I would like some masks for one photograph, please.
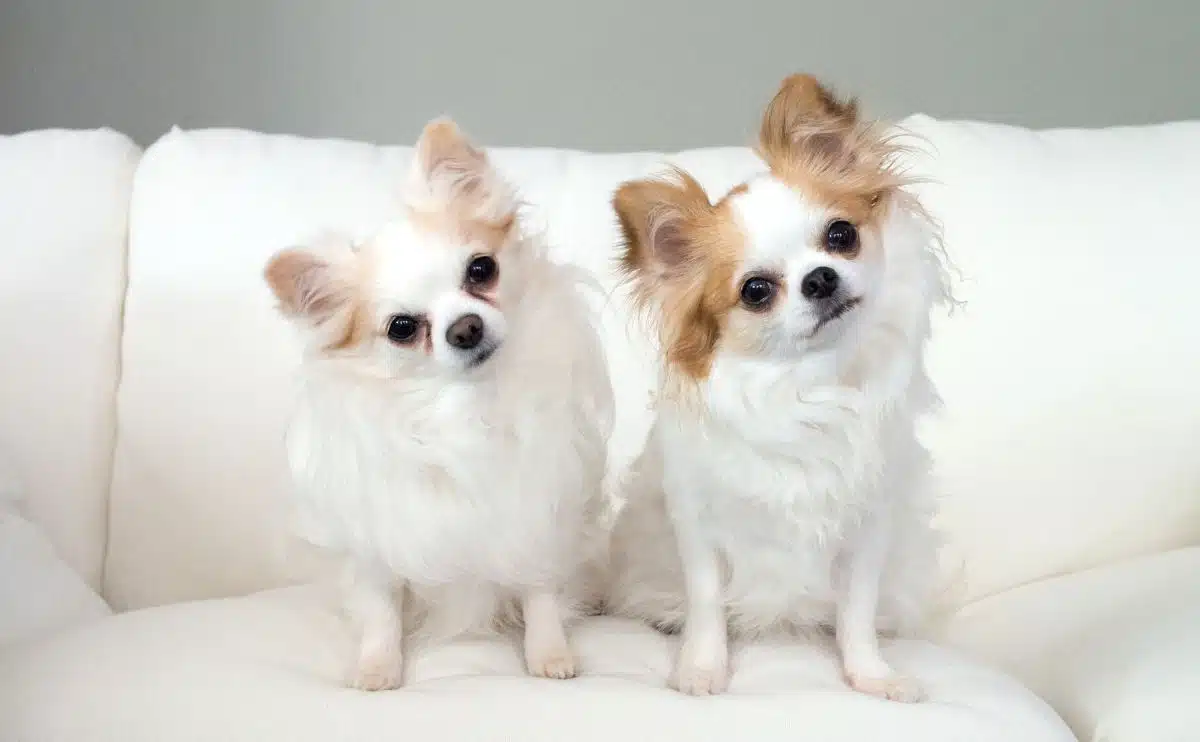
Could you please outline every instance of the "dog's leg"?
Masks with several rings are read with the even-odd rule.
[[[577,662],[568,642],[558,599],[554,593],[546,590],[532,590],[522,595],[522,609],[524,625],[524,653],[528,671],[533,676],[562,679],[575,677],[577,673]]]
[[[891,516],[888,511],[880,511],[867,517],[841,556],[838,603],[836,621],[836,637],[847,682],[854,688],[862,692],[896,701],[913,702],[923,699],[923,691],[916,680],[896,673],[882,656],[876,624],[880,581],[890,546]]]
[[[343,580],[347,612],[360,632],[359,652],[348,683],[353,687],[370,691],[398,688],[402,681],[402,646],[403,632],[402,609],[402,584],[386,570],[374,565],[354,564],[347,567]]]
[[[687,608],[674,680],[675,687],[682,692],[694,695],[709,695],[722,693],[728,685],[729,673],[728,630],[725,617],[719,560],[715,551],[699,531],[695,520],[689,514],[676,512],[673,518],[685,581]]]

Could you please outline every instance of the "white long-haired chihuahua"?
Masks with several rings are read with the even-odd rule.
[[[264,272],[285,316],[293,320],[306,344],[297,406],[286,441],[305,538],[348,556],[346,606],[363,633],[350,684],[365,689],[392,688],[401,684],[403,635],[441,638],[523,622],[526,668],[533,675],[566,678],[578,671],[563,625],[589,595],[577,578],[603,542],[598,520],[613,401],[602,349],[577,271],[550,261],[540,241],[523,230],[515,191],[449,119],[427,124],[415,149],[412,178],[396,218],[360,245],[339,238],[276,253]]]
[[[655,425],[633,475],[613,536],[609,609],[683,634],[673,683],[692,695],[722,692],[729,680],[728,636],[751,637],[774,631],[834,630],[848,683],[861,691],[901,701],[920,698],[920,684],[893,671],[881,654],[877,630],[906,630],[917,625],[937,569],[927,455],[914,433],[914,421],[937,401],[922,360],[932,306],[947,295],[938,232],[909,192],[894,160],[899,148],[875,126],[860,121],[855,102],[841,102],[810,76],[795,75],[786,80],[764,114],[758,148],[767,170],[713,203],[692,176],[677,170],[670,177],[626,182],[613,197],[626,242],[623,264],[641,303],[657,323],[664,369]]]

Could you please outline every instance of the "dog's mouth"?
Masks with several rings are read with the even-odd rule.
[[[826,326],[847,314],[861,303],[861,297],[853,297],[831,303],[831,306],[822,312],[810,336],[815,336]]]
[[[467,369],[473,369],[478,368],[488,361],[499,348],[500,344],[497,342],[486,340],[478,346],[478,349],[468,362]]]

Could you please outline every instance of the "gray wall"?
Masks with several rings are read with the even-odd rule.
[[[389,0],[0,0],[0,132],[46,127],[114,126],[147,144],[173,124],[189,127],[219,125],[394,143],[411,141],[426,118],[448,111],[479,138],[491,144],[566,146],[606,151],[745,143],[761,107],[782,75],[808,70],[861,97],[867,110],[890,118],[917,112],[1045,127],[1130,124],[1200,117],[1200,0],[877,0],[736,2],[708,0],[483,0],[402,2]]]

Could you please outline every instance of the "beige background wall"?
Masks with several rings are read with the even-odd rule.
[[[916,112],[1036,126],[1098,126],[1200,117],[1200,0],[858,0],[713,2],[702,0],[481,0],[409,2],[389,0],[0,0],[0,133],[51,126],[113,126],[147,143],[175,123],[187,127],[230,125],[271,131],[395,142],[410,141],[426,118],[448,111],[487,143],[621,150],[743,143],[777,80],[790,71],[811,70],[862,97],[868,110],[893,118]]]

